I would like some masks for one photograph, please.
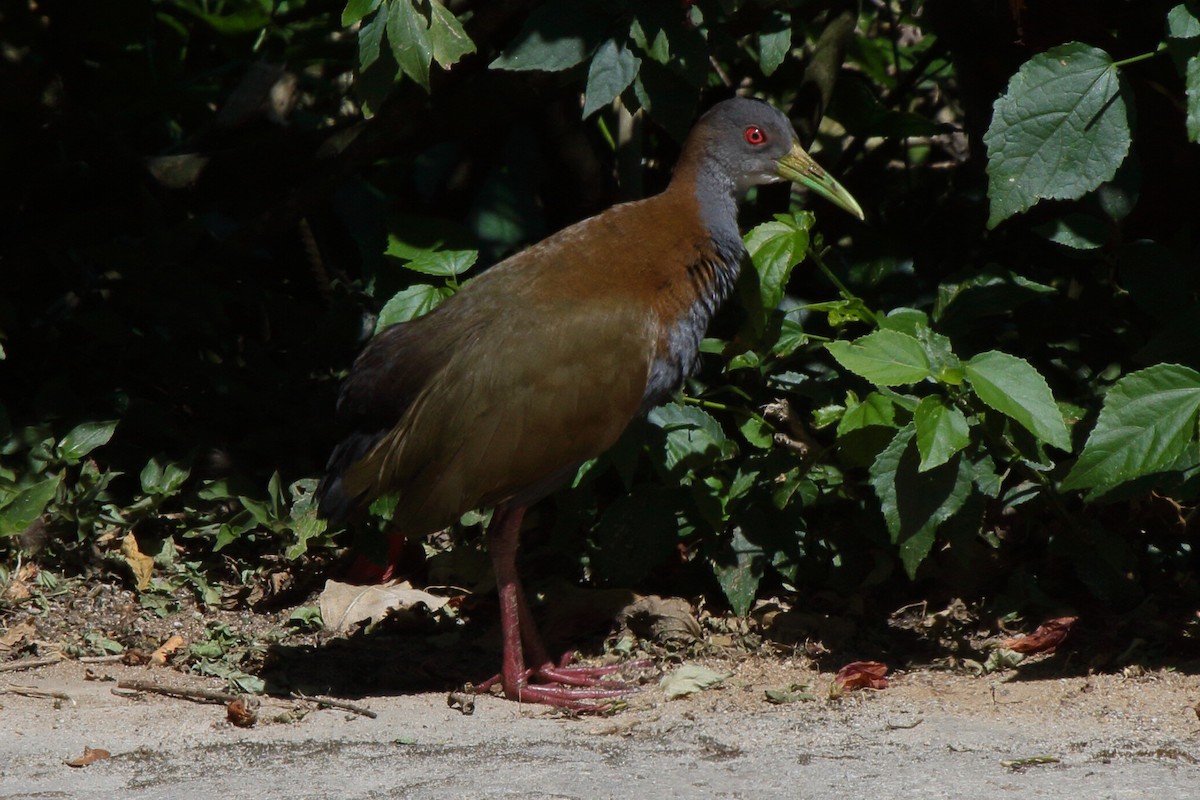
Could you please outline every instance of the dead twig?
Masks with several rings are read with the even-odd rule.
[[[344,710],[373,719],[378,717],[377,713],[367,708],[344,701],[321,696],[309,696],[294,690],[289,696],[292,699],[314,703],[320,706],[335,708]]]
[[[152,681],[132,680],[122,680],[117,683],[116,689],[121,689],[159,694],[214,704],[231,702],[239,698],[239,694],[203,689],[191,689],[183,687],[160,684]]]
[[[76,660],[82,663],[114,663],[122,661],[127,657],[125,653],[101,656],[80,657]]]
[[[0,665],[0,672],[14,671],[34,668],[54,664],[64,660],[64,656],[60,654],[52,656],[26,659],[8,662]]]
[[[75,702],[68,694],[59,690],[50,690],[37,687],[23,686],[12,684],[8,684],[0,688],[0,694],[7,693],[30,697],[41,698],[49,698],[68,701],[74,706]]]

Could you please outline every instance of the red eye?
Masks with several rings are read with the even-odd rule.
[[[758,146],[766,143],[767,137],[764,131],[757,126],[748,126],[744,132],[744,138],[750,145]]]

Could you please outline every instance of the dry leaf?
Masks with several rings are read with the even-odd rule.
[[[373,626],[386,617],[395,617],[407,614],[425,616],[421,609],[435,611],[447,603],[447,599],[415,588],[407,581],[393,584],[360,586],[327,580],[319,599],[322,620],[325,630],[336,633],[348,632],[361,623]]]
[[[120,550],[121,554],[132,571],[138,591],[144,591],[150,587],[154,563],[153,559],[140,551],[134,534],[130,532],[123,538]]]
[[[257,711],[259,704],[255,697],[241,696],[227,704],[227,718],[229,722],[238,727],[247,728],[254,726],[257,721]]]
[[[75,768],[80,768],[85,767],[97,761],[109,758],[111,757],[110,751],[98,748],[91,748],[85,746],[83,754],[77,758],[65,761],[65,765]]]
[[[660,644],[685,644],[701,639],[703,632],[700,625],[693,615],[690,605],[681,598],[663,598],[655,595],[640,598],[625,607],[620,614],[622,626],[640,638]]]
[[[709,688],[720,683],[734,674],[732,673],[719,673],[707,668],[696,665],[684,665],[660,681],[660,685],[668,699],[675,699],[687,696]]]
[[[999,647],[1025,654],[1034,654],[1054,651],[1067,636],[1078,617],[1071,616],[1053,619],[1042,624],[1031,634],[1027,636],[1007,639],[999,643]]]
[[[184,638],[177,634],[172,636],[151,654],[150,659],[153,663],[160,666],[165,665],[169,657],[173,653],[185,644]]]
[[[888,671],[888,666],[880,662],[870,661],[857,661],[845,665],[838,672],[835,678],[836,685],[845,691],[861,688],[884,689],[888,687],[888,680],[885,676]]]
[[[28,620],[12,627],[0,638],[0,654],[19,649],[27,640],[32,641],[36,635],[36,628],[32,622]]]

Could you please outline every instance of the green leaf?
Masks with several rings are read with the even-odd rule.
[[[848,402],[846,409],[839,422],[837,430],[839,438],[853,431],[875,426],[895,427],[895,406],[889,397],[877,392],[871,392],[862,402],[856,403]]]
[[[397,293],[388,301],[380,312],[375,329],[376,334],[396,323],[406,322],[426,314],[452,294],[449,289],[425,284],[416,284]]]
[[[388,23],[389,7],[386,3],[379,6],[378,11],[370,21],[359,29],[359,67],[360,73],[365,71],[377,61],[380,54],[382,39]]]
[[[1200,56],[1193,56],[1187,60],[1185,77],[1186,85],[1186,125],[1188,137],[1192,142],[1200,142]]]
[[[172,462],[161,463],[157,457],[153,457],[147,463],[140,474],[140,484],[143,492],[152,495],[165,496],[173,494],[189,476],[191,470],[183,468]]]
[[[758,589],[767,561],[765,552],[762,546],[749,541],[745,536],[741,526],[736,526],[723,559],[714,562],[714,573],[734,613],[743,618],[749,611],[757,594]]]
[[[561,71],[583,62],[604,38],[611,20],[600,6],[588,0],[557,0],[537,6],[529,15],[525,23],[514,39],[491,64],[489,68],[516,71],[526,70]]]
[[[56,475],[25,488],[0,509],[0,538],[6,537],[22,533],[41,516],[46,507],[55,496],[61,477]]]
[[[1110,235],[1109,226],[1102,220],[1091,214],[1079,212],[1070,212],[1036,227],[1035,232],[1052,242],[1078,250],[1091,250],[1099,248],[1105,244]]]
[[[601,108],[607,106],[631,84],[638,73],[641,61],[631,50],[613,39],[607,39],[596,51],[590,64],[585,92],[585,100],[582,115],[585,119]]]
[[[877,385],[889,386],[916,383],[932,376],[928,357],[920,342],[912,336],[893,330],[879,330],[851,342],[836,341],[825,344],[826,348],[843,367]]]
[[[719,422],[701,409],[673,402],[655,408],[646,417],[651,423],[663,429],[666,435],[665,467],[671,471],[681,465],[689,467],[722,459],[732,453],[732,447]]]
[[[430,8],[431,12],[429,34],[433,58],[441,67],[446,68],[456,63],[464,56],[476,51],[476,46],[467,34],[458,19],[437,0],[430,0]]]
[[[653,22],[645,23],[639,18],[635,17],[631,23],[630,30],[630,37],[637,46],[649,57],[660,64],[668,64],[670,59],[670,44],[665,29],[654,25]]]
[[[387,34],[392,53],[403,73],[411,78],[428,91],[430,70],[433,48],[429,32],[430,21],[414,5],[415,0],[390,0],[390,10],[387,22]]]
[[[1161,364],[1123,376],[1108,392],[1095,427],[1085,444],[1078,460],[1061,485],[1061,489],[1096,489],[1092,496],[1131,479],[1168,470],[1186,453],[1196,451],[1197,416],[1200,411],[1200,372],[1179,365]]]
[[[1123,80],[1108,53],[1076,42],[1051,49],[1028,60],[1011,80],[1005,93],[995,104],[993,119],[984,139],[988,152],[989,198],[991,205],[988,227],[993,228],[1011,215],[1028,210],[1041,199],[1077,199],[1112,178],[1129,151],[1131,140],[1128,112],[1123,94]]]
[[[119,421],[115,420],[98,422],[85,422],[75,427],[60,440],[57,446],[58,455],[68,464],[75,464],[92,452],[109,441],[114,433]]]
[[[914,414],[917,446],[921,457],[918,469],[922,472],[945,463],[970,443],[969,428],[965,415],[957,408],[948,405],[940,397],[930,396],[922,399]]]
[[[425,274],[443,277],[451,277],[459,275],[471,268],[477,260],[478,252],[473,250],[445,250],[447,251],[425,252],[419,253],[404,265],[408,269]]]
[[[1023,359],[997,351],[988,351],[972,358],[964,365],[968,380],[982,402],[1019,423],[1041,441],[1065,451],[1071,450],[1070,437],[1061,413],[1045,380],[1039,372]]]
[[[791,51],[792,32],[791,27],[791,16],[788,12],[773,10],[767,16],[758,34],[759,64],[764,76],[770,76],[783,62]]]
[[[1171,9],[1168,13],[1167,18],[1168,35],[1173,38],[1186,39],[1200,37],[1200,20],[1187,4],[1179,4]]]
[[[752,229],[744,238],[746,249],[758,274],[763,308],[768,311],[776,309],[781,302],[792,271],[806,256],[810,239],[809,231],[815,218],[811,212],[797,212],[790,216],[778,215],[774,221],[764,223]]]
[[[381,0],[348,0],[342,14],[341,23],[343,27],[348,27],[359,21],[379,7]]]
[[[919,469],[919,453],[915,443],[915,426],[911,424],[901,429],[875,460],[869,471],[871,484],[878,497],[892,541],[898,545],[901,560],[909,577],[914,577],[919,566],[932,550],[937,528],[961,509],[972,490],[971,465],[960,455],[954,456],[948,463],[923,471]]]

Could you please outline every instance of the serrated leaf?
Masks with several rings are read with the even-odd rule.
[[[766,554],[762,546],[749,541],[745,536],[741,526],[736,526],[729,542],[727,558],[713,563],[714,573],[734,613],[739,616],[745,616],[749,611],[756,596],[766,563]]]
[[[585,119],[601,108],[608,105],[633,82],[638,73],[641,61],[630,49],[613,39],[608,39],[595,51],[589,69],[585,92],[585,100],[582,115]]]
[[[1096,489],[1093,495],[1131,479],[1167,470],[1187,452],[1196,448],[1197,417],[1200,412],[1200,372],[1179,365],[1161,364],[1123,376],[1107,393],[1095,427],[1089,436],[1077,462],[1061,484],[1062,489]]]
[[[359,21],[379,7],[381,0],[348,0],[341,17],[341,23],[343,27],[348,27]]]
[[[99,447],[107,444],[113,435],[118,424],[118,420],[86,422],[75,427],[60,440],[57,446],[58,455],[68,464],[75,464]]]
[[[759,66],[765,76],[770,76],[783,62],[791,50],[792,31],[791,26],[791,15],[785,11],[772,10],[767,16],[758,34]]]
[[[478,259],[478,252],[473,250],[446,250],[432,252],[428,251],[417,254],[404,266],[408,269],[425,274],[442,277],[450,277],[457,276],[470,269]]]
[[[992,228],[1012,215],[1028,210],[1041,199],[1077,199],[1112,178],[1129,151],[1131,140],[1128,112],[1123,94],[1122,79],[1110,56],[1100,49],[1073,42],[1034,56],[1013,76],[1004,95],[995,103],[993,119],[984,139],[988,152],[988,195],[991,208],[987,227]]]
[[[922,472],[919,468],[920,457],[915,442],[915,426],[911,424],[902,428],[878,456],[869,471],[871,484],[880,500],[882,510],[891,539],[898,547],[901,560],[909,577],[914,577],[920,565],[932,550],[938,527],[961,509],[972,490],[971,467],[961,455],[954,456],[949,462]]]
[[[433,53],[433,47],[429,32],[430,20],[413,5],[414,0],[390,0],[390,9],[387,22],[387,34],[392,53],[403,73],[429,91],[430,65]]]
[[[529,70],[562,71],[578,64],[585,60],[602,40],[609,23],[609,18],[597,5],[587,0],[557,0],[540,5],[531,12],[522,28],[513,40],[490,65],[490,68],[517,71]]]
[[[457,62],[464,56],[476,51],[476,47],[457,18],[437,0],[430,0],[430,20],[429,37],[432,48],[433,59],[443,68],[449,67]]]
[[[758,275],[763,308],[768,311],[776,309],[781,302],[792,271],[806,256],[810,239],[809,231],[815,218],[810,212],[798,212],[789,217],[781,215],[774,220],[755,227],[744,238],[744,242]]]
[[[709,463],[725,457],[730,454],[732,447],[718,421],[701,409],[676,403],[668,403],[652,410],[646,417],[651,423],[663,429],[666,434],[665,467],[671,471],[681,464],[689,466],[695,463]]]
[[[863,401],[855,404],[847,403],[847,407],[838,424],[837,433],[839,437],[843,436],[853,431],[873,426],[895,427],[895,407],[891,399],[879,392],[871,392]]]
[[[0,538],[6,537],[22,533],[41,516],[46,507],[55,496],[60,482],[60,476],[54,476],[27,487],[21,491],[0,510]]]
[[[406,322],[426,314],[452,294],[449,289],[426,284],[416,284],[397,293],[388,301],[380,312],[375,329],[376,334],[396,323]]]
[[[851,342],[836,341],[825,344],[826,348],[843,367],[877,385],[890,386],[915,383],[931,377],[930,362],[920,342],[910,335],[891,330],[879,330]]]
[[[1025,360],[999,351],[988,351],[971,358],[964,366],[968,380],[982,402],[1017,422],[1043,442],[1067,452],[1071,449],[1070,437],[1061,413],[1043,376]]]
[[[916,440],[921,459],[918,469],[922,472],[945,463],[970,443],[969,427],[964,414],[958,408],[947,405],[940,397],[930,396],[922,399],[915,412],[913,419],[916,431]]]
[[[388,4],[379,5],[377,13],[369,22],[360,28],[358,37],[359,49],[359,72],[364,72],[378,60],[380,53],[383,36],[387,26],[389,13]]]

